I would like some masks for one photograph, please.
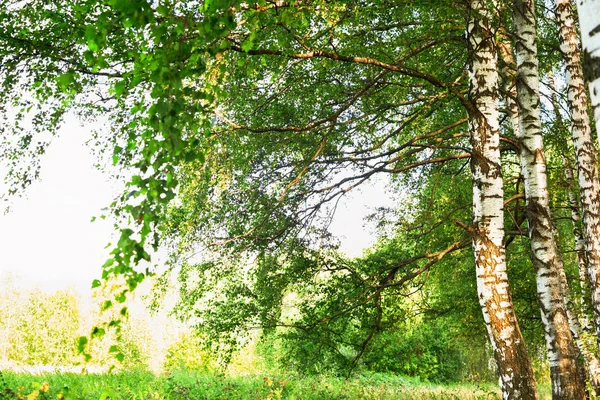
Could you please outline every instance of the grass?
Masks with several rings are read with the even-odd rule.
[[[172,400],[195,399],[291,399],[313,400],[354,399],[409,399],[413,400],[430,399],[478,399],[485,400],[500,399],[500,392],[495,384],[456,384],[446,385],[423,383],[417,379],[384,374],[370,374],[347,380],[341,378],[322,376],[315,377],[271,376],[256,375],[252,376],[234,377],[219,375],[200,375],[182,372],[159,377],[147,372],[133,372],[101,375],[55,374],[29,375],[3,372],[5,383],[0,380],[0,400],[24,399],[29,400],[54,400],[58,399],[71,400]],[[540,395],[541,399],[550,398],[547,388],[542,388]]]

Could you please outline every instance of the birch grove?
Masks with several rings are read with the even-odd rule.
[[[600,179],[598,173],[596,154],[593,142],[590,119],[587,111],[588,107],[586,91],[574,20],[570,2],[565,0],[556,0],[556,15],[559,26],[560,45],[566,65],[567,85],[567,91],[571,115],[571,131],[577,168],[577,173],[582,209],[587,268],[587,275],[591,282],[593,306],[597,340],[600,341],[600,283],[597,279],[600,275],[600,200]]]
[[[469,113],[469,128],[473,153],[471,160],[471,168],[473,176],[473,247],[476,265],[477,285],[481,307],[499,371],[500,383],[504,399],[538,399],[531,363],[514,312],[506,268],[503,217],[503,185],[500,162],[499,133],[497,51],[490,23],[491,15],[484,0],[471,1],[472,14],[468,24],[469,45],[475,50],[471,66],[471,86],[470,93],[475,109]]]
[[[561,282],[563,267],[554,236],[553,224],[550,213],[544,147],[542,137],[541,105],[539,89],[539,75],[536,39],[537,35],[533,0],[515,0],[513,14],[517,71],[516,81],[519,128],[516,132],[519,144],[519,157],[524,181],[529,235],[536,275],[538,297],[548,350],[554,399],[582,399],[585,395],[585,385],[578,372],[576,360],[576,349],[570,329]]]
[[[263,1],[119,0],[97,1],[0,0],[0,116],[7,125],[1,127],[0,160],[9,162],[8,184],[18,194],[38,175],[38,157],[44,153],[66,112],[107,122],[90,143],[126,181],[124,191],[106,211],[115,215],[119,239],[112,243],[102,270],[103,279],[124,278],[124,287],[110,304],[118,304],[150,273],[139,268],[166,242],[173,253],[168,269],[183,287],[178,305],[184,319],[204,321],[197,328],[207,342],[234,343],[256,328],[285,341],[287,354],[320,348],[319,359],[303,356],[302,368],[313,371],[334,368],[360,370],[370,352],[379,351],[390,365],[404,366],[393,340],[376,341],[398,326],[405,303],[417,294],[438,305],[423,307],[423,321],[459,312],[460,330],[468,323],[480,343],[490,341],[504,399],[538,399],[532,356],[549,371],[554,399],[585,399],[581,354],[593,386],[600,387],[598,348],[600,341],[600,178],[589,105],[600,121],[600,0],[578,0],[583,51],[580,55],[575,18],[568,0],[555,0],[559,33],[545,13],[536,20],[534,0],[501,3],[493,0],[391,2],[376,0],[365,3],[319,0],[309,2]],[[397,197],[387,211],[379,208],[368,218],[377,223],[378,243],[363,257],[346,257],[340,252],[330,226],[339,201],[350,192],[381,177],[389,179]],[[553,117],[540,97],[540,75],[564,66],[571,132],[575,153],[578,193],[555,184],[557,174],[572,182],[565,152],[571,147],[564,136],[554,135]],[[588,312],[567,289],[577,287],[576,278],[590,281],[592,309]],[[299,312],[281,312],[289,296]],[[88,337],[79,340],[84,357]],[[581,211],[583,231],[577,231]]]

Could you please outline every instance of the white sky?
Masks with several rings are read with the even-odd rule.
[[[0,214],[0,280],[8,274],[13,275],[18,285],[24,287],[37,287],[50,291],[72,288],[83,294],[88,293],[93,279],[100,277],[100,267],[108,257],[105,248],[113,231],[111,221],[99,219],[92,223],[91,218],[102,213],[101,209],[110,204],[116,191],[105,175],[94,168],[95,160],[84,143],[90,136],[90,128],[82,128],[74,118],[68,118],[59,137],[54,140],[42,162],[41,181],[33,183],[23,199],[14,199],[11,211],[7,216]],[[385,192],[382,182],[351,193],[339,204],[336,218],[330,227],[333,233],[341,237],[343,251],[350,255],[357,255],[373,241],[369,228],[363,226],[363,218],[371,212],[375,206],[390,205],[389,197]]]
[[[100,267],[108,254],[104,248],[109,241],[113,225],[105,219],[90,223],[92,216],[101,214],[101,209],[110,204],[113,196],[110,183],[93,167],[94,161],[84,143],[89,137],[90,130],[82,128],[74,119],[68,118],[59,137],[54,140],[42,162],[41,180],[32,184],[24,198],[14,200],[9,215],[0,215],[0,278],[9,272],[15,273],[18,282],[25,286],[35,286],[52,291],[57,289],[73,287],[81,291],[87,291],[91,285],[91,281],[100,276]]]

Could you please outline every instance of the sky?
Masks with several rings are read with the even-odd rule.
[[[85,146],[85,141],[89,138],[90,128],[82,128],[73,118],[69,116],[58,138],[54,139],[42,161],[41,180],[32,184],[22,198],[14,198],[9,215],[0,215],[0,278],[11,273],[22,286],[52,290],[74,288],[79,291],[87,291],[90,287],[92,280],[100,276],[100,267],[107,255],[105,248],[111,237],[112,226],[109,221],[99,219],[91,224],[92,215],[99,216],[103,207],[110,204],[114,191],[113,186],[102,173],[94,168],[94,158]]]
[[[100,216],[103,207],[108,206],[117,192],[117,185],[94,167],[96,160],[85,145],[93,126],[82,127],[73,117],[68,117],[59,135],[53,142],[42,160],[41,179],[31,185],[23,198],[14,199],[9,215],[0,215],[0,280],[11,275],[18,287],[31,288],[35,287],[51,292],[61,289],[73,289],[82,294],[89,293],[92,280],[100,277],[101,267],[109,252],[104,248],[110,240],[113,228],[109,220],[98,219],[91,223],[92,216]],[[342,250],[349,255],[358,255],[374,241],[370,226],[364,226],[364,219],[376,206],[391,205],[382,181],[362,189],[353,191],[339,204],[336,217],[330,227],[331,231],[341,239]]]

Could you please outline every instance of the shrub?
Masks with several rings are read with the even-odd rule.
[[[177,341],[168,348],[166,354],[162,369],[166,372],[170,372],[178,370],[183,370],[191,372],[208,373],[215,371],[217,366],[215,360],[208,351],[204,349],[200,338],[196,335],[192,333],[182,333]]]

